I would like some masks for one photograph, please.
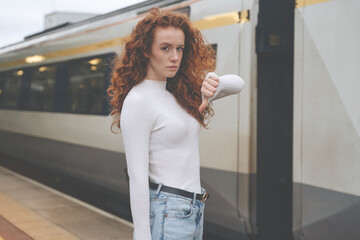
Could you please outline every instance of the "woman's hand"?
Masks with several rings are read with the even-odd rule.
[[[208,98],[212,97],[216,91],[217,88],[219,84],[219,78],[214,74],[206,78],[205,79],[202,84],[201,92],[203,96],[203,100],[202,103],[199,108],[200,113],[202,113],[205,109],[208,103]]]

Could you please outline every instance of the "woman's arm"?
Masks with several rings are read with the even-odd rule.
[[[145,97],[140,94],[135,92],[130,92],[126,98],[123,105],[120,122],[126,156],[127,166],[129,178],[130,200],[131,211],[134,225],[134,234],[135,240],[151,240],[151,236],[149,214],[149,177],[149,141],[153,123],[150,110],[147,104]]]
[[[233,74],[224,75],[220,77],[213,72],[209,72],[203,81],[203,85],[201,89],[203,102],[199,108],[200,112],[204,110],[208,102],[212,102],[214,100],[230,95],[239,93],[243,88],[245,84],[244,80],[240,76]]]
[[[208,73],[206,78],[211,76],[215,76],[219,78],[219,85],[217,86],[216,91],[213,96],[208,99],[209,102],[226,96],[239,93],[243,88],[245,84],[244,80],[239,76],[234,74],[230,74],[221,76],[217,76],[214,72],[209,72],[211,73]]]

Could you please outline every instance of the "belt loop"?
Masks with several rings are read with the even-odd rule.
[[[157,198],[159,193],[161,189],[161,188],[163,185],[161,182],[158,186],[156,193]]]
[[[193,199],[192,204],[195,205],[196,197],[196,192],[194,192],[193,195]]]

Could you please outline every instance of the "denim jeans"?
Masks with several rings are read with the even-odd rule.
[[[205,203],[200,200],[190,198],[179,195],[160,191],[157,195],[156,192],[158,191],[150,188],[150,223],[152,240],[202,240],[203,232],[204,213]],[[203,194],[206,190],[202,187],[202,192]]]

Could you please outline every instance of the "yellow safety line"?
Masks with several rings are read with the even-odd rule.
[[[296,4],[295,2],[296,6],[294,7],[298,8],[303,7],[310,5],[317,4],[325,2],[331,1],[333,0],[296,0]]]
[[[207,29],[220,27],[235,24],[249,21],[248,9],[240,13],[236,12],[232,12],[218,15],[211,16],[201,20],[195,21],[193,23],[199,30],[203,30]],[[44,60],[48,59],[61,57],[83,53],[96,50],[108,48],[116,46],[121,45],[125,38],[126,37],[121,37],[101,42],[90,44],[84,46],[78,47],[62,50],[56,51],[41,55]],[[21,59],[3,63],[0,63],[0,68],[6,68],[27,63],[26,58]]]

